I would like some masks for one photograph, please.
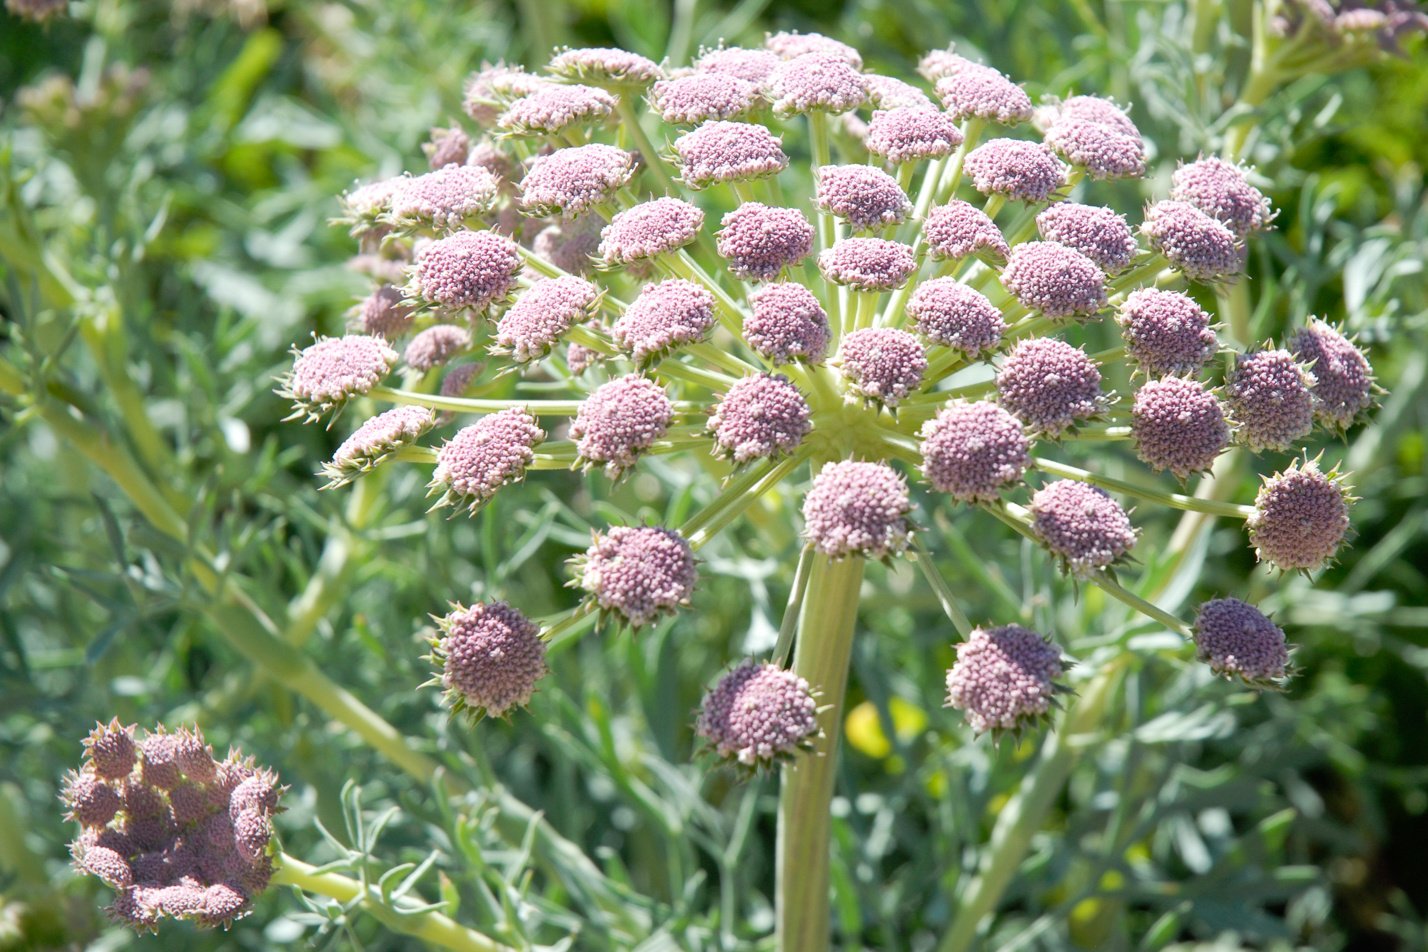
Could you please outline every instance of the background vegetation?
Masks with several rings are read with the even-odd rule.
[[[319,493],[313,472],[340,434],[288,423],[272,384],[292,340],[338,330],[363,281],[344,267],[350,242],[326,222],[350,182],[419,167],[427,128],[457,114],[463,77],[485,59],[542,63],[553,44],[614,45],[683,62],[701,41],[756,45],[770,28],[814,29],[859,45],[871,68],[907,76],[922,51],[957,41],[1039,93],[1102,92],[1123,101],[1161,154],[1150,188],[1162,193],[1175,157],[1211,148],[1235,114],[1245,24],[1204,1],[1199,26],[1180,2],[747,2],[721,9],[700,0],[538,3],[287,3],[87,0],[47,27],[0,20],[0,355],[31,389],[0,401],[0,949],[150,944],[104,926],[102,886],[69,875],[57,785],[95,719],[201,723],[214,745],[239,744],[293,785],[279,828],[286,851],[314,862],[371,851],[374,871],[435,856],[418,889],[464,922],[549,943],[578,928],[577,948],[745,948],[771,927],[773,777],[746,785],[691,759],[691,716],[706,683],[732,659],[770,643],[792,573],[790,520],[770,517],[710,549],[697,609],[637,640],[585,638],[562,655],[529,713],[508,724],[450,722],[426,680],[427,612],[493,593],[552,611],[572,603],[562,566],[600,507],[662,513],[690,502],[638,479],[614,499],[592,498],[574,476],[504,493],[481,521],[427,517],[415,474],[393,473],[357,492]],[[1339,565],[1313,581],[1259,570],[1235,529],[1210,536],[1194,583],[1165,593],[1172,609],[1247,588],[1289,631],[1302,672],[1283,696],[1240,692],[1186,663],[1185,652],[1091,591],[1076,592],[987,516],[923,517],[974,621],[1025,612],[1088,665],[1129,644],[1132,670],[1072,769],[985,939],[988,948],[1428,948],[1428,728],[1423,701],[1428,668],[1428,471],[1425,467],[1428,357],[1428,51],[1417,37],[1400,57],[1336,77],[1301,79],[1254,114],[1250,154],[1282,215],[1250,264],[1257,337],[1269,337],[1309,312],[1343,322],[1366,343],[1388,396],[1372,423],[1325,453],[1355,472],[1357,541]],[[849,948],[932,949],[997,817],[1045,740],[989,746],[940,705],[951,636],[932,594],[907,567],[874,570],[857,648],[835,844],[838,930]],[[197,554],[311,661],[482,793],[458,798],[402,773],[249,661],[224,634],[242,621],[195,570]],[[264,948],[295,941],[398,949],[405,940],[370,917],[275,890],[230,935],[184,934],[186,948]],[[178,523],[159,526],[140,486],[153,486]],[[1148,540],[1167,536],[1171,517],[1145,512]],[[662,483],[688,486],[688,473],[666,469]],[[145,478],[124,484],[123,459]]]

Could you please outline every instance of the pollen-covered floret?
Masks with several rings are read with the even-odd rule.
[[[1111,125],[1073,119],[1061,119],[1048,128],[1045,135],[1045,142],[1070,164],[1085,171],[1092,179],[1137,178],[1145,174],[1146,160],[1144,144],[1138,135],[1124,134]]]
[[[578,84],[546,83],[525,96],[514,101],[498,119],[498,126],[504,131],[518,135],[555,135],[575,124],[598,122],[610,117],[618,101],[611,93],[596,87]]]
[[[743,324],[743,337],[757,353],[778,364],[800,361],[816,363],[822,360],[830,341],[830,329],[827,314],[815,295],[803,285],[789,282],[769,284],[748,295],[753,311]]]
[[[894,328],[866,328],[849,333],[842,342],[835,362],[848,383],[850,392],[893,408],[920,386],[927,367],[925,349],[911,333]]]
[[[433,658],[439,666],[441,683],[456,710],[501,717],[512,709],[529,703],[538,681],[548,673],[545,642],[539,637],[539,627],[505,602],[476,603],[468,609],[458,605],[439,622],[440,635],[433,643]]]
[[[1025,140],[1003,138],[990,140],[967,154],[964,167],[975,189],[985,195],[1001,194],[1012,200],[1041,203],[1066,184],[1067,167],[1048,147],[1041,143]]]
[[[1148,381],[1136,392],[1131,414],[1131,426],[1138,457],[1157,471],[1168,470],[1182,480],[1194,473],[1208,471],[1216,458],[1229,442],[1230,431],[1218,398],[1199,382],[1178,377]]]
[[[323,473],[330,479],[330,486],[340,485],[373,468],[397,450],[414,443],[435,425],[436,420],[434,412],[426,407],[400,406],[383,412],[365,421],[340,445],[329,462],[323,466]]]
[[[815,477],[803,504],[804,536],[818,552],[836,559],[851,556],[881,559],[904,551],[911,538],[911,526],[906,516],[911,507],[905,480],[885,463],[846,460],[825,465]]]
[[[952,278],[944,277],[927,280],[918,285],[906,304],[906,313],[914,329],[930,342],[951,348],[969,356],[976,356],[993,350],[1000,344],[1006,325],[1002,313],[984,295]]]
[[[989,629],[976,628],[967,640],[957,645],[957,661],[947,673],[947,705],[962,711],[976,733],[1018,729],[1027,723],[1042,719],[1049,714],[1057,688],[1056,680],[1065,670],[1060,650],[1045,637],[1018,625],[1008,625]]]
[[[674,140],[674,148],[679,160],[682,181],[695,190],[723,182],[744,181],[777,174],[788,166],[789,159],[782,149],[780,140],[761,124],[724,121],[710,121]]]
[[[936,90],[953,119],[959,121],[976,118],[1012,126],[1032,117],[1032,104],[1024,90],[994,68],[963,60],[954,71],[935,81]]]
[[[481,312],[494,303],[504,300],[514,288],[522,266],[518,246],[508,238],[491,231],[462,231],[426,244],[418,253],[410,275],[407,293],[417,300],[448,309],[466,309]]]
[[[815,202],[819,208],[848,222],[854,229],[875,230],[901,223],[912,211],[912,203],[894,178],[880,169],[867,165],[821,166],[815,173],[816,183]]]
[[[934,108],[917,106],[903,106],[875,111],[864,141],[869,152],[895,165],[949,156],[963,142],[962,134],[950,116]]]
[[[709,415],[708,428],[714,440],[716,454],[741,465],[755,459],[783,455],[795,449],[811,429],[811,411],[803,396],[793,384],[781,375],[760,374],[743,378],[734,383]]]
[[[636,205],[617,214],[603,230],[598,253],[606,264],[630,264],[676,250],[696,241],[704,222],[704,212],[693,204],[674,197],[662,197]]]
[[[836,52],[807,52],[782,62],[769,74],[767,88],[775,113],[783,117],[810,112],[844,113],[863,105],[867,96],[867,85],[858,67],[851,65],[845,57]]]
[[[398,227],[424,226],[440,232],[452,231],[465,227],[490,210],[497,199],[498,185],[496,178],[484,168],[466,165],[448,165],[422,175],[403,180],[390,197],[387,217]]]
[[[611,200],[617,191],[630,182],[636,170],[635,155],[617,147],[596,143],[562,149],[533,159],[521,183],[521,208],[529,215],[574,218]]]
[[[380,337],[390,341],[398,338],[409,330],[413,322],[413,308],[403,300],[400,290],[390,284],[385,284],[375,290],[358,306],[354,328],[365,334]]]
[[[727,73],[711,72],[696,72],[655,83],[650,94],[650,106],[664,121],[673,124],[691,124],[714,120],[727,120],[739,118],[754,109],[760,102],[760,92],[757,84]]]
[[[662,78],[664,72],[657,63],[643,56],[619,48],[567,48],[559,51],[547,65],[547,72],[565,79],[592,83],[599,86],[644,87]]]
[[[1155,203],[1147,209],[1141,229],[1155,250],[1161,253],[1174,268],[1190,279],[1210,282],[1232,279],[1243,270],[1245,263],[1245,248],[1231,229],[1188,202],[1168,200]]]
[[[773,664],[748,661],[724,675],[703,699],[695,731],[710,744],[718,755],[748,766],[765,766],[791,757],[800,749],[811,747],[818,734],[817,705],[806,680]]]
[[[954,199],[946,204],[932,208],[923,221],[923,235],[933,259],[959,260],[970,255],[983,257],[998,265],[1004,263],[1010,254],[1008,243],[994,223],[983,210],[965,201]]]
[[[1290,349],[1304,366],[1311,368],[1315,381],[1311,389],[1314,401],[1316,419],[1324,426],[1341,431],[1345,430],[1373,404],[1374,383],[1371,366],[1362,351],[1340,332],[1322,320],[1311,318],[1307,326],[1298,332],[1291,342]]]
[[[518,362],[524,363],[544,357],[571,327],[588,319],[600,296],[600,289],[585,279],[571,275],[540,279],[518,297],[513,305],[498,321],[495,334],[495,345]]]
[[[577,585],[589,594],[600,609],[615,615],[635,629],[648,625],[688,604],[697,579],[695,557],[687,540],[676,531],[660,527],[620,527],[611,528],[606,534],[594,533],[591,547],[573,562]]]
[[[988,401],[970,402],[958,400],[949,403],[921,429],[922,473],[932,487],[963,502],[978,503],[995,501],[1003,488],[1020,480],[1029,463],[1029,440],[1020,421],[1000,406]]]
[[[469,350],[472,344],[472,337],[469,329],[451,324],[437,324],[415,335],[403,351],[403,360],[406,365],[420,372],[426,372],[444,364],[453,358]]]
[[[1105,306],[1107,301],[1106,276],[1096,263],[1079,251],[1054,241],[1026,241],[1015,246],[1001,275],[1002,285],[1026,308],[1039,311],[1048,318],[1090,317]]]
[[[1349,529],[1349,492],[1336,472],[1325,473],[1314,460],[1297,461],[1281,473],[1265,478],[1256,498],[1253,512],[1246,520],[1250,541],[1259,559],[1284,570],[1315,571],[1334,558]]]
[[[1314,404],[1312,390],[1317,378],[1297,361],[1291,352],[1280,349],[1270,349],[1237,356],[1234,370],[1227,384],[1226,393],[1237,428],[1237,438],[1253,451],[1289,449],[1313,430]]]
[[[296,354],[292,370],[284,379],[280,393],[292,400],[298,413],[313,418],[345,405],[348,400],[368,392],[385,378],[397,360],[397,353],[381,338],[359,335],[348,335],[340,338],[322,337]]]
[[[467,505],[473,513],[505,486],[523,479],[526,468],[534,458],[534,449],[545,437],[545,433],[525,408],[514,407],[488,415],[457,432],[437,453],[437,463],[432,477],[431,491],[443,493],[439,505]]]
[[[1251,232],[1268,228],[1276,216],[1267,197],[1250,183],[1244,170],[1234,164],[1212,156],[1182,165],[1173,173],[1170,197],[1175,200],[1188,202],[1226,225],[1241,239]]]
[[[614,323],[611,333],[616,344],[640,364],[658,360],[676,348],[703,339],[715,322],[715,303],[712,294],[700,284],[683,279],[671,279],[645,286]]]
[[[1075,480],[1055,480],[1033,494],[1030,507],[1035,533],[1074,576],[1085,577],[1110,566],[1130,551],[1136,540],[1136,533],[1125,510],[1102,489]]]
[[[1209,664],[1213,672],[1230,679],[1237,678],[1252,686],[1272,687],[1290,675],[1288,647],[1284,632],[1254,606],[1235,598],[1220,598],[1205,602],[1198,608],[1193,630],[1197,659]]]
[[[1040,235],[1044,240],[1057,242],[1073,249],[1088,257],[1104,270],[1112,273],[1124,270],[1131,262],[1139,250],[1126,218],[1109,208],[1066,202],[1061,202],[1049,206],[1038,215],[1036,221]]]
[[[755,202],[747,202],[724,215],[715,245],[719,254],[728,261],[730,272],[739,279],[765,281],[775,279],[783,269],[800,263],[811,253],[814,228],[802,212],[792,208],[774,207]]]
[[[856,69],[861,69],[863,65],[861,54],[853,47],[824,35],[812,32],[802,33],[795,31],[783,31],[766,36],[765,47],[783,60],[790,60],[811,53],[826,54],[837,57]]]
[[[769,50],[734,47],[727,47],[705,51],[694,64],[695,71],[702,73],[717,73],[730,75],[758,85],[763,84],[780,61],[779,55]]]
[[[587,465],[602,465],[613,479],[635,464],[639,454],[665,435],[673,415],[673,405],[662,388],[652,380],[635,373],[603,384],[581,403],[570,429],[580,460]]]
[[[1190,297],[1179,292],[1152,288],[1141,288],[1127,296],[1117,314],[1127,354],[1143,373],[1151,376],[1198,373],[1213,356],[1219,344],[1211,325],[1211,317]]]
[[[1094,362],[1080,349],[1056,338],[1033,338],[1022,341],[1009,353],[995,379],[1000,402],[1033,430],[1055,436],[1074,424],[1096,414],[1101,408],[1101,375]]]
[[[821,252],[818,259],[819,269],[826,279],[836,284],[848,286],[860,291],[881,291],[894,289],[905,283],[917,269],[917,259],[911,246],[885,239],[868,237],[844,238]]]

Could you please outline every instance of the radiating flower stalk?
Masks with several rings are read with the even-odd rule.
[[[1313,572],[1333,558],[1349,528],[1346,478],[1306,457],[1268,479],[1253,506],[1200,498],[1159,486],[1154,472],[1190,481],[1235,443],[1255,452],[1298,450],[1316,424],[1343,431],[1372,406],[1375,386],[1364,354],[1330,324],[1310,319],[1292,342],[1233,351],[1191,292],[1229,287],[1244,269],[1247,240],[1273,224],[1273,210],[1241,166],[1211,156],[1180,165],[1168,197],[1150,203],[1139,226],[1093,202],[1101,181],[1144,175],[1146,146],[1126,110],[1088,94],[1036,104],[1004,74],[949,51],[928,54],[918,70],[931,89],[866,72],[856,50],[816,34],[776,34],[764,50],[716,49],[675,70],[614,50],[564,50],[542,74],[491,66],[471,78],[465,102],[482,138],[462,156],[445,130],[428,151],[445,161],[426,173],[363,185],[344,196],[345,221],[367,254],[402,264],[401,277],[375,288],[346,337],[319,339],[299,352],[282,388],[302,418],[333,417],[350,402],[397,404],[360,425],[324,469],[335,486],[384,464],[431,466],[435,504],[478,512],[500,489],[540,469],[602,470],[591,479],[620,480],[653,453],[705,457],[725,473],[712,502],[683,525],[598,527],[570,570],[585,601],[544,631],[505,602],[458,606],[441,619],[432,655],[452,709],[503,716],[527,701],[548,669],[545,646],[590,614],[633,632],[697,603],[698,551],[768,493],[801,490],[807,582],[789,606],[794,652],[735,666],[712,687],[695,728],[715,753],[747,768],[782,763],[778,887],[780,947],[828,947],[828,810],[863,564],[909,555],[916,508],[982,507],[1040,546],[1073,577],[1098,587],[1186,637],[1215,673],[1272,688],[1291,673],[1284,633],[1252,606],[1229,597],[1206,603],[1191,624],[1128,592],[1114,575],[1138,544],[1126,499],[1246,522],[1257,557],[1279,568]],[[974,628],[924,554],[919,559],[960,637],[947,695],[977,733],[1019,731],[1052,715],[1068,663],[1054,639],[1009,620]],[[1124,479],[1066,464],[1059,448],[1082,438],[1125,447],[1151,472]],[[1107,317],[1119,325],[1123,346],[1095,356],[1063,339],[1064,331]],[[1120,398],[1103,385],[1107,363],[1128,362],[1136,392]],[[834,128],[860,136],[863,145],[835,158]],[[784,143],[806,141],[806,177]],[[1223,381],[1213,371],[1219,353],[1230,355]]]

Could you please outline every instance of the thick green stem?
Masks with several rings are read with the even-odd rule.
[[[847,680],[864,560],[855,556],[839,561],[815,553],[802,606],[793,669],[817,694],[822,707],[818,720],[823,733],[815,751],[801,756],[783,770],[779,807],[776,880],[777,946],[783,952],[821,952],[829,948],[830,918],[830,815]]]
[[[1175,508],[1231,518],[1246,519],[1254,513],[1253,507],[1166,491],[1095,473],[1040,457],[1032,457],[1033,465],[1047,473],[1117,491]]]
[[[638,149],[644,157],[646,165],[656,178],[666,195],[678,195],[679,191],[668,171],[664,160],[656,150],[640,122],[627,94],[618,97],[617,113],[622,123],[629,131]]]
[[[293,886],[306,892],[328,897],[343,903],[359,902],[363,909],[395,931],[415,937],[433,946],[465,952],[515,952],[512,948],[460,924],[438,911],[430,910],[417,913],[405,913],[384,902],[380,888],[335,873],[322,871],[318,868],[284,854],[279,857],[272,879],[272,884]]]

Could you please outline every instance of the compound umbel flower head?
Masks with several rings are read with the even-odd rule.
[[[1302,459],[1267,480],[1254,506],[1177,485],[1210,469],[1231,440],[1253,452],[1304,452],[1316,426],[1342,432],[1369,409],[1376,391],[1366,355],[1339,330],[1312,319],[1276,350],[1218,338],[1211,298],[1238,275],[1275,214],[1248,170],[1220,157],[1178,157],[1141,134],[1130,110],[1093,94],[1035,101],[1018,79],[946,49],[923,56],[917,76],[871,74],[857,50],[829,36],[779,32],[761,49],[706,49],[691,63],[658,63],[618,49],[560,49],[541,72],[503,64],[479,69],[463,91],[468,125],[434,135],[431,154],[453,160],[352,189],[340,202],[375,284],[354,294],[357,335],[321,339],[299,354],[281,390],[302,417],[331,417],[353,402],[364,411],[324,471],[338,484],[383,467],[422,466],[443,503],[486,519],[496,496],[549,492],[552,477],[571,513],[601,513],[588,548],[571,559],[579,602],[538,631],[520,614],[558,608],[484,602],[444,617],[443,684],[453,702],[501,715],[523,704],[546,665],[539,637],[575,637],[580,619],[598,614],[618,629],[686,623],[683,607],[699,604],[699,552],[753,521],[763,547],[800,536],[810,571],[854,574],[866,559],[893,560],[914,544],[914,511],[940,518],[968,506],[1043,546],[1043,559],[1188,636],[1192,628],[1119,587],[1145,511],[1159,505],[1245,521],[1255,553],[1270,566],[1311,572],[1335,556],[1348,534],[1348,493],[1336,472]],[[952,605],[947,614],[965,635],[947,690],[975,731],[1016,729],[1047,716],[1064,665],[1058,648],[1016,625],[973,631]],[[706,700],[698,731],[720,755],[758,765],[799,755],[816,731],[811,697],[826,689],[758,658],[729,672]],[[162,742],[126,752],[126,737],[110,732],[95,740],[95,775],[145,778],[120,808],[152,818],[177,779]],[[1279,655],[1238,645],[1205,609],[1196,646],[1217,672],[1275,681]],[[71,812],[96,823],[115,806],[91,781],[70,784]],[[117,881],[126,875],[98,851],[92,863]],[[386,381],[401,352],[408,358],[399,383]]]

